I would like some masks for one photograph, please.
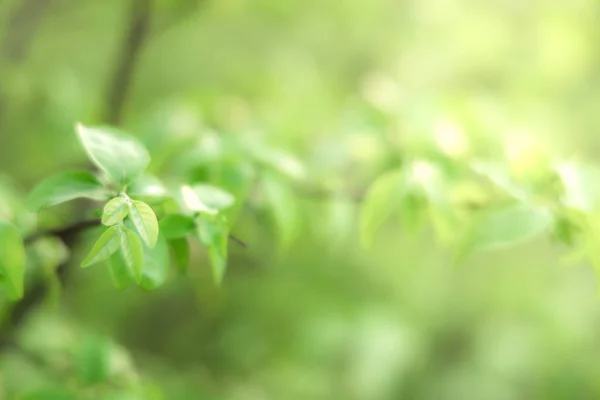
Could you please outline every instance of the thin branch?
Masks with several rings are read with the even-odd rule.
[[[127,26],[128,30],[119,55],[116,68],[110,80],[110,86],[106,101],[106,111],[105,122],[113,125],[117,125],[121,122],[124,109],[139,56],[148,36],[150,22],[151,18],[152,0],[132,0],[131,2],[129,18]]]
[[[239,245],[244,248],[247,248],[248,246],[248,244],[241,239],[237,237],[230,234],[228,237],[231,240]]]

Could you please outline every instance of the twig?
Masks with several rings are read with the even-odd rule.
[[[248,244],[239,238],[230,234],[228,237],[231,240],[239,245],[244,248],[247,248],[248,246]]]

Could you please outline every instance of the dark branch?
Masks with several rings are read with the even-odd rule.
[[[114,125],[118,125],[121,121],[124,109],[133,78],[136,65],[141,51],[148,36],[149,27],[151,18],[152,0],[132,0],[127,28],[128,30],[117,60],[116,68],[110,81],[110,85],[106,103],[106,111],[105,122]]]

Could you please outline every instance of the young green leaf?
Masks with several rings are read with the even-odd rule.
[[[26,255],[22,238],[18,229],[13,225],[4,221],[0,221],[0,280],[5,288],[10,298],[17,300],[23,297],[24,291],[24,278],[26,262]]]
[[[181,196],[184,207],[193,212],[203,212],[211,214],[215,214],[219,211],[209,207],[205,204],[201,202],[196,193],[190,186],[186,185],[181,187]]]
[[[158,221],[155,213],[149,205],[141,201],[133,201],[129,203],[129,216],[143,241],[151,248],[155,246],[159,231]]]
[[[292,243],[298,231],[300,222],[298,212],[296,197],[292,189],[278,178],[277,176],[271,173],[263,173],[262,180],[262,185],[265,202],[271,212],[274,221],[279,232],[279,242],[281,251],[286,251]]]
[[[486,211],[473,221],[464,238],[459,250],[457,259],[461,259],[474,252],[503,248],[515,245],[531,239],[551,229],[553,222],[553,217],[549,210],[545,208],[526,205],[515,205],[508,207]]]
[[[81,267],[87,267],[98,262],[103,261],[107,259],[118,250],[121,244],[121,237],[123,233],[122,226],[116,225],[108,228],[99,238],[81,264]]]
[[[182,186],[182,194],[184,203],[187,208],[192,211],[214,214],[221,210],[229,207],[233,205],[235,201],[234,196],[224,190],[214,186],[206,184],[196,184],[191,187],[187,186]]]
[[[172,239],[183,238],[191,234],[195,231],[195,222],[192,217],[180,214],[170,214],[159,221],[159,230],[168,240]]]
[[[108,260],[108,264],[111,280],[113,285],[116,289],[121,290],[125,289],[131,286],[135,281],[132,271],[125,261],[122,252],[115,252]]]
[[[192,187],[201,202],[211,209],[220,210],[227,208],[234,204],[235,200],[234,196],[226,191],[220,188],[211,185],[205,184],[194,184]]]
[[[123,227],[124,234],[121,235],[121,250],[124,261],[133,274],[137,282],[141,281],[144,262],[143,245],[140,238],[137,233],[127,227]]]
[[[79,123],[76,128],[79,138],[91,161],[104,172],[111,181],[121,185],[126,185],[142,174],[147,167],[150,161],[149,153],[141,143],[132,137],[120,132],[113,128],[103,127],[87,127]]]
[[[108,194],[94,175],[88,172],[66,172],[47,178],[35,187],[27,198],[27,206],[29,210],[36,211],[42,208],[58,204],[79,198],[87,198],[95,200],[103,200],[107,198]]]
[[[176,266],[180,273],[185,274],[187,270],[189,262],[189,244],[186,238],[178,238],[169,240],[169,243]]]
[[[169,253],[166,239],[159,233],[155,246],[151,248],[144,246],[144,264],[140,286],[144,290],[153,290],[161,286],[165,281],[168,275],[169,267]]]
[[[130,197],[148,199],[163,199],[168,197],[168,191],[162,182],[156,177],[152,175],[143,175],[133,181],[129,186],[127,192]]]
[[[217,284],[221,283],[226,269],[227,259],[228,229],[226,218],[221,215],[214,215],[203,213],[198,216],[197,225],[198,236],[201,242],[205,247],[208,253],[212,269],[214,279]]]
[[[394,170],[379,177],[370,187],[367,192],[366,197],[360,211],[361,240],[365,247],[371,246],[375,233],[392,213],[400,208],[402,203],[403,189],[403,175],[401,170]]]
[[[115,225],[119,223],[128,215],[129,211],[128,205],[129,201],[123,197],[116,197],[111,200],[105,205],[102,217],[102,224],[109,226]]]

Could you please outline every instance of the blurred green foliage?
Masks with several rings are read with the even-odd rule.
[[[74,269],[63,286],[54,271],[67,260],[77,265],[100,232],[91,231],[71,247],[49,237],[27,247],[27,282],[30,286],[42,275],[48,288],[44,301],[19,323],[14,340],[0,348],[0,399],[225,399],[230,400],[317,399],[592,399],[600,397],[600,324],[596,279],[588,263],[577,258],[565,268],[565,243],[597,260],[596,231],[580,220],[597,221],[597,163],[600,93],[596,91],[600,4],[592,0],[519,1],[415,0],[327,1],[213,0],[0,0],[0,219],[11,221],[27,238],[39,229],[53,229],[95,216],[94,203],[83,201],[46,210],[36,216],[26,211],[25,196],[34,185],[51,174],[90,168],[73,131],[76,122],[117,125],[142,140],[152,156],[149,172],[176,182],[210,182],[235,195],[236,203],[226,212],[234,234],[250,244],[247,249],[230,243],[228,269],[220,288],[213,283],[208,254],[197,244],[191,244],[187,277],[172,269],[163,289],[153,292],[113,289],[109,268]],[[491,202],[500,206],[510,199],[559,200],[555,232],[560,242],[541,237],[510,247],[476,254],[455,267],[453,243],[469,224],[468,212],[446,204],[464,203],[475,209]],[[400,169],[406,182],[404,196],[379,196],[369,217],[361,204],[368,187]],[[375,221],[369,250],[360,247],[359,220]],[[130,31],[141,21],[147,24],[140,46],[132,51]],[[150,199],[156,195],[157,182],[148,181],[130,189]],[[514,209],[501,219],[509,235],[520,215]],[[3,297],[0,301],[3,328],[14,305]],[[468,166],[484,183],[477,185],[462,179]],[[540,211],[527,236],[545,224]],[[498,241],[475,229],[474,241]],[[119,84],[123,65],[131,66],[130,77]],[[567,188],[562,194],[548,172]]]

